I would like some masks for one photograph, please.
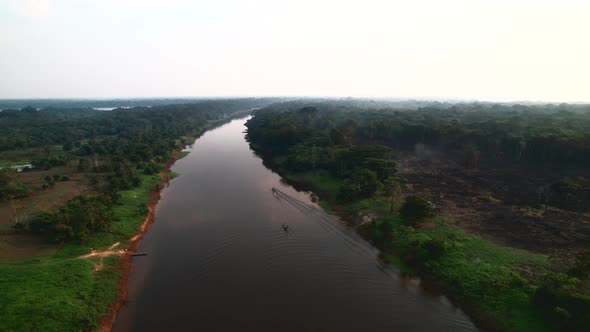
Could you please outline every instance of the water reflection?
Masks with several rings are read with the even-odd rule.
[[[114,327],[115,331],[203,330],[208,331],[388,331],[400,330],[423,331],[455,331],[475,329],[469,319],[441,296],[431,296],[420,288],[417,281],[403,276],[394,268],[383,265],[377,257],[378,252],[352,230],[321,210],[306,193],[298,192],[281,181],[280,177],[263,166],[261,160],[253,154],[244,138],[245,119],[240,119],[208,132],[195,142],[192,153],[174,165],[173,170],[182,175],[165,188],[156,210],[156,221],[141,243],[139,250],[147,252],[148,256],[136,258],[130,280],[129,301],[122,309]],[[270,189],[274,187],[280,189],[275,196]],[[287,233],[281,226],[286,223],[290,226]]]

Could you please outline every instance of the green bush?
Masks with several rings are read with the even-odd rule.
[[[557,329],[566,331],[586,331],[590,325],[590,298],[579,295],[574,292],[578,279],[574,278],[562,273],[548,272],[541,277],[539,286],[534,295],[533,301],[534,305],[547,315],[551,320]]]
[[[414,195],[410,195],[406,197],[404,202],[399,212],[404,224],[412,226],[418,221],[422,220],[426,218],[434,215],[434,211],[432,205],[425,199],[421,197]]]
[[[112,220],[112,201],[107,195],[100,195],[98,196],[78,196],[69,201],[57,211],[42,213],[29,222],[29,227],[32,232],[48,235],[53,241],[60,242],[74,240],[84,242],[90,234],[109,230]]]
[[[585,252],[579,253],[576,257],[576,262],[574,266],[568,272],[568,274],[574,277],[578,278],[583,279],[587,278],[590,274],[590,250]]]

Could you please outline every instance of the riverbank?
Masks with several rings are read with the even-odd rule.
[[[149,229],[150,225],[154,222],[154,214],[155,208],[160,199],[161,190],[173,179],[169,176],[171,166],[179,159],[184,156],[181,155],[183,147],[179,147],[172,155],[170,159],[165,164],[164,170],[159,173],[161,181],[158,189],[151,191],[148,206],[148,212],[137,233],[130,238],[127,243],[124,250],[130,253],[134,252],[140,244],[142,238]],[[118,262],[119,272],[119,280],[115,300],[109,307],[106,313],[100,320],[98,326],[95,331],[102,332],[107,332],[111,330],[114,321],[120,308],[126,301],[128,290],[128,279],[132,266],[132,260],[133,256],[129,253],[120,257],[120,262]]]
[[[0,264],[0,287],[2,291],[0,298],[0,309],[4,317],[0,321],[0,330],[17,331],[25,330],[36,331],[79,331],[95,329],[99,324],[117,297],[117,292],[125,275],[124,262],[129,259],[133,248],[126,243],[142,228],[147,216],[137,207],[150,201],[154,187],[162,182],[159,175],[141,175],[142,183],[139,187],[119,192],[121,197],[119,203],[112,209],[115,219],[109,232],[90,235],[84,244],[74,243],[63,244],[53,256],[33,258]],[[117,246],[118,241],[125,244]],[[103,255],[93,254],[107,252]]]
[[[542,271],[547,267],[548,261],[546,256],[532,253],[524,250],[500,246],[475,236],[466,234],[444,221],[451,216],[439,216],[414,227],[404,226],[396,212],[390,213],[390,202],[380,194],[368,199],[353,201],[343,206],[335,201],[343,181],[322,172],[293,173],[272,165],[273,170],[279,173],[290,184],[298,188],[311,191],[319,197],[321,206],[354,226],[366,238],[375,244],[382,252],[381,259],[397,266],[404,272],[421,277],[427,284],[448,296],[469,315],[480,329],[492,331],[552,331],[551,324],[532,306],[532,299],[536,286],[532,285],[522,274]],[[391,238],[386,239],[385,230],[379,227],[380,220],[392,221]],[[400,196],[394,205],[398,206],[402,200]]]
[[[498,155],[480,158],[479,149],[486,145],[480,138],[447,130],[459,121],[471,121],[472,112],[452,114],[432,110],[414,111],[367,110],[353,105],[349,107],[302,103],[287,105],[274,105],[257,112],[248,123],[247,139],[269,167],[318,194],[323,206],[350,220],[368,238],[384,251],[413,267],[419,274],[437,282],[479,322],[493,322],[489,330],[525,331],[552,330],[586,331],[590,325],[590,299],[588,290],[589,262],[587,247],[588,232],[584,204],[564,204],[569,200],[583,203],[585,197],[578,188],[585,188],[585,178],[568,179],[557,170],[573,168],[573,163],[564,159],[546,160],[548,168],[536,174],[527,174],[532,168],[519,160],[505,160]],[[500,125],[500,114],[480,113],[481,119]],[[497,139],[496,135],[482,130],[486,139]],[[548,199],[565,195],[570,198]]]
[[[311,198],[288,185],[275,173],[264,167],[259,157],[253,154],[244,138],[244,119],[239,119],[209,132],[196,142],[192,152],[185,160],[176,163],[172,170],[181,174],[181,180],[172,182],[163,194],[157,209],[157,218],[138,249],[150,254],[134,260],[129,282],[128,302],[121,308],[112,331],[147,330],[213,330],[232,331],[241,329],[267,331],[284,330],[356,330],[389,331],[412,326],[419,330],[475,330],[468,317],[442,297],[434,297],[408,278],[399,278],[375,258],[375,249],[352,230],[313,206]],[[272,186],[286,194],[283,199],[272,194]],[[289,224],[289,232],[284,231],[282,223]],[[231,313],[232,320],[219,319]],[[283,317],[285,312],[293,313],[287,318]]]
[[[153,221],[155,206],[159,199],[160,191],[171,178],[169,171],[170,167],[180,156],[182,149],[208,130],[229,121],[234,118],[246,116],[250,110],[233,113],[218,120],[208,122],[188,140],[179,140],[171,158],[164,164],[160,173],[149,175],[139,173],[140,185],[131,189],[117,192],[120,197],[113,207],[113,221],[108,232],[90,234],[84,243],[74,242],[67,242],[59,247],[52,255],[25,258],[14,261],[0,263],[0,311],[2,315],[0,322],[0,330],[15,331],[28,330],[33,331],[85,331],[92,330],[105,331],[109,330],[119,308],[125,301],[128,275],[131,269],[131,254]]]
[[[186,145],[192,145],[196,139],[197,139],[207,131],[232,120],[249,114],[251,110],[245,111],[236,112],[222,119],[212,121],[199,132],[193,135],[182,137],[176,150],[172,153],[171,158],[164,165],[164,169],[158,174],[161,180],[158,188],[151,191],[149,201],[147,205],[148,211],[146,216],[138,231],[128,241],[124,250],[131,253],[136,250],[145,234],[149,229],[155,220],[155,208],[159,201],[161,196],[161,190],[167,186],[169,182],[179,175],[169,170],[176,161],[186,157],[191,151],[185,151]],[[111,330],[114,322],[121,307],[126,302],[128,291],[128,281],[132,266],[133,256],[130,254],[120,256],[120,262],[118,262],[119,274],[119,280],[115,299],[101,319],[95,331],[100,332],[107,332]]]

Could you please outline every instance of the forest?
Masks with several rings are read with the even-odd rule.
[[[247,110],[270,102],[255,99],[209,101],[192,104],[145,107],[123,108],[108,112],[84,108],[49,108],[38,110],[32,107],[26,107],[19,110],[3,110],[0,114],[0,152],[37,147],[40,152],[28,161],[33,167],[24,171],[45,170],[73,164],[78,172],[89,172],[88,183],[90,187],[86,194],[74,198],[55,212],[46,212],[35,216],[26,224],[14,216],[13,228],[46,234],[56,241],[73,240],[83,241],[90,233],[108,230],[112,205],[117,203],[119,191],[133,188],[141,184],[140,174],[154,174],[160,171],[164,162],[170,159],[171,154],[178,145],[178,138],[199,135],[212,122],[231,116],[234,112]],[[0,198],[16,199],[25,197],[28,193],[52,186],[63,177],[48,178],[42,188],[27,188],[20,183],[15,169],[4,168],[0,172]],[[53,151],[56,145],[61,151]]]
[[[345,100],[318,100],[278,102],[257,111],[247,125],[249,143],[268,165],[294,184],[318,194],[321,205],[356,225],[362,234],[373,241],[385,253],[383,258],[408,267],[409,272],[436,279],[457,302],[465,304],[474,319],[489,329],[524,331],[553,330],[584,331],[590,323],[590,233],[588,213],[590,208],[590,105],[570,104],[426,103],[398,103],[390,101]]]
[[[327,99],[309,98],[296,100],[247,98],[194,101],[190,104],[154,105],[101,111],[76,104],[2,110],[0,114],[0,284],[5,291],[0,310],[8,313],[0,328],[93,330],[114,298],[121,262],[113,257],[107,259],[71,260],[99,248],[106,248],[136,234],[149,211],[150,196],[160,188],[167,163],[181,156],[180,149],[214,126],[253,112],[246,135],[251,147],[269,167],[299,189],[312,191],[321,206],[344,219],[381,250],[380,259],[399,267],[405,274],[430,280],[456,302],[484,329],[514,331],[583,331],[590,323],[590,173],[590,105],[572,104],[513,104],[355,99]],[[43,319],[51,313],[69,318],[53,322]]]
[[[52,98],[44,99],[40,98],[30,99],[23,98],[19,99],[0,99],[0,109],[5,110],[13,110],[20,109],[27,106],[39,109],[73,109],[77,108],[82,109],[110,109],[121,108],[144,107],[195,104],[203,104],[213,100],[220,101],[227,100],[227,98],[208,98],[188,97],[184,98],[176,97],[168,98],[115,98],[117,99],[103,98],[96,99],[86,98],[72,99],[66,98]],[[280,98],[274,98],[276,101]]]
[[[104,257],[96,254],[96,250],[111,250],[115,247],[125,248],[143,227],[150,210],[149,206],[165,181],[174,175],[167,172],[167,165],[186,154],[179,152],[207,130],[238,117],[244,117],[254,109],[270,104],[272,99],[243,98],[199,101],[194,103],[147,107],[119,108],[112,111],[62,107],[6,109],[0,112],[0,287],[2,291],[0,298],[0,330],[91,330],[96,328],[118,294],[120,278],[125,276],[126,259],[119,255]]]

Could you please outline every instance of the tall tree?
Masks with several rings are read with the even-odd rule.
[[[4,199],[9,200],[12,209],[13,215],[13,221],[16,226],[19,222],[15,200],[26,195],[27,191],[26,187],[18,180],[18,173],[16,169],[10,168],[2,168],[0,171],[0,200]]]

